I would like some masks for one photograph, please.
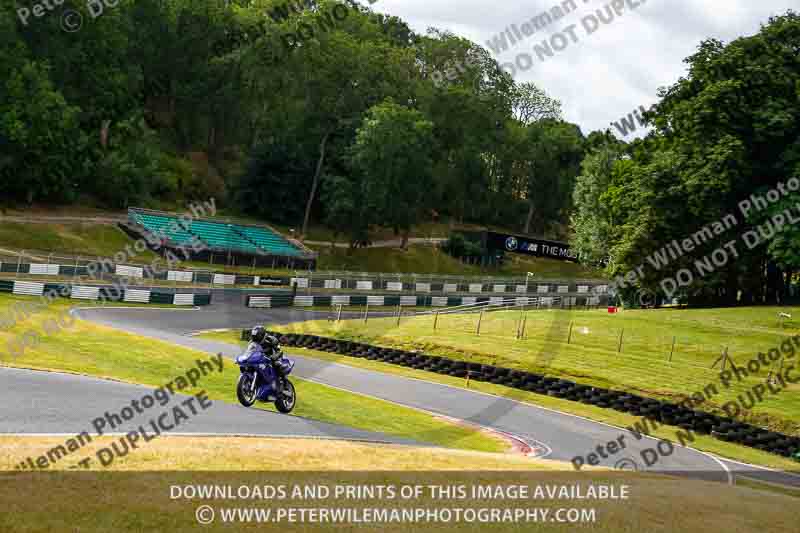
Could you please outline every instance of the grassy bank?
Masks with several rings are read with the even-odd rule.
[[[464,378],[458,378],[367,359],[348,357],[336,354],[303,348],[286,348],[287,352],[299,355],[389,374],[418,379],[503,397],[548,408],[561,412],[573,414],[622,428],[626,428],[639,421],[639,417],[617,411],[520,390],[490,383],[471,380],[468,385]],[[749,463],[773,468],[797,471],[798,463],[770,453],[716,439],[710,436],[698,434],[691,447],[732,459]],[[218,331],[201,334],[203,337],[224,342],[235,342],[239,335],[238,331]],[[675,441],[675,427],[661,426],[650,431],[651,436]]]
[[[353,250],[323,246],[311,246],[319,255],[317,270],[348,270],[360,272],[386,272],[455,275],[522,276],[532,271],[538,278],[567,279],[600,277],[598,272],[573,263],[508,253],[505,266],[498,268],[487,268],[465,264],[429,245],[415,245],[404,251],[398,248],[364,248]],[[100,224],[93,222],[58,223],[4,222],[0,224],[0,255],[9,251],[35,250],[33,260],[46,262],[50,254],[68,256],[71,265],[72,256],[101,257],[112,257],[134,241],[113,224]],[[216,264],[201,262],[182,262],[183,268],[271,275],[291,272],[286,269],[253,268],[247,265],[225,266],[225,254],[217,254]],[[446,229],[445,225],[421,225],[418,236],[442,236]],[[157,257],[153,252],[147,250],[130,258],[133,263],[148,264]],[[323,228],[316,228],[315,233],[318,240],[330,240],[334,236]],[[49,260],[58,264],[58,257]],[[394,237],[380,234],[388,239]]]
[[[32,250],[65,254],[108,257],[125,250],[125,245],[132,245],[133,241],[115,225],[89,222],[83,223],[37,223],[4,222],[0,224],[0,247],[15,250]],[[132,257],[133,261],[144,263],[154,260],[157,256],[148,249]]]
[[[693,309],[630,310],[611,315],[604,311],[532,310],[523,315],[526,338],[518,341],[515,337],[521,314],[517,311],[487,313],[482,319],[477,315],[440,315],[434,332],[434,315],[403,319],[398,327],[396,319],[374,319],[365,324],[361,321],[332,322],[319,320],[279,327],[282,331],[309,333],[406,349],[417,349],[458,359],[548,374],[593,385],[630,391],[676,402],[715,383],[718,393],[706,395],[705,402],[696,408],[712,411],[765,381],[771,367],[765,367],[725,386],[719,376],[721,362],[713,365],[724,351],[741,367],[760,352],[780,346],[782,342],[798,331],[796,322],[779,326],[776,316],[778,311],[798,312],[793,308],[750,307],[723,309]],[[768,425],[777,430],[797,434],[800,430],[800,385],[788,383],[788,387],[779,394],[769,394],[749,412],[742,411],[745,420]],[[477,335],[477,323],[480,319],[482,327]],[[799,360],[795,355],[786,365]]]
[[[47,335],[43,323],[67,310],[70,302],[58,301],[46,309],[19,323],[9,330],[0,330],[0,346],[6,347],[8,342],[27,331],[36,331],[42,333],[39,345],[26,349],[22,357],[12,359],[4,350],[0,364],[28,368],[64,371],[157,387],[181,368],[189,368],[202,353],[79,320],[56,335]],[[505,451],[508,444],[494,437],[473,429],[452,424],[441,419],[415,410],[400,408],[389,403],[349,393],[307,381],[296,379],[295,383],[299,400],[293,414],[327,422],[414,439],[428,437],[427,443],[463,449],[493,452]],[[201,384],[211,398],[236,404],[235,387],[239,372],[238,367],[229,363],[221,374],[214,373]],[[14,302],[28,297],[0,295],[0,312],[4,312]]]

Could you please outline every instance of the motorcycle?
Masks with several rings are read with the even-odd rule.
[[[244,407],[251,407],[257,400],[261,402],[274,402],[278,411],[285,414],[292,411],[296,402],[295,386],[287,378],[294,366],[294,362],[287,358],[277,345],[272,355],[267,355],[258,343],[250,342],[246,349],[236,360],[241,372],[237,385],[237,398]]]

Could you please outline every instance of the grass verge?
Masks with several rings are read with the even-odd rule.
[[[218,471],[362,471],[386,470],[413,471],[463,470],[465,463],[475,470],[508,470],[567,471],[572,468],[568,463],[534,460],[518,455],[490,453],[477,451],[311,439],[287,439],[263,437],[199,437],[165,435],[116,460],[108,467],[95,466],[97,470],[152,471],[193,471],[197,470]],[[21,457],[36,457],[65,442],[63,437],[32,437],[21,435],[0,435],[0,471],[12,471]],[[94,456],[99,449],[109,446],[120,437],[95,437],[81,449],[80,456]],[[60,461],[47,470],[66,470],[80,458],[75,461]],[[242,457],[259,457],[256,463],[242,461]]]
[[[134,244],[129,236],[113,224],[98,224],[93,222],[53,223],[1,222],[0,227],[0,248],[8,248],[20,250],[32,250],[77,255],[111,257],[121,251],[125,251],[125,246]],[[149,263],[157,257],[152,251],[146,250],[141,253],[136,253],[130,260],[142,263]],[[51,262],[58,263],[56,257]]]

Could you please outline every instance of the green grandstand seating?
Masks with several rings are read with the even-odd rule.
[[[234,226],[237,231],[261,248],[272,253],[277,253],[283,255],[298,255],[299,250],[279,235],[264,228],[251,226]]]
[[[290,243],[280,235],[266,228],[253,226],[245,226],[205,220],[191,220],[187,230],[179,229],[175,232],[168,229],[178,217],[141,211],[129,210],[129,215],[132,221],[142,226],[151,232],[163,232],[170,239],[179,245],[187,244],[196,236],[212,248],[233,249],[253,253],[263,251],[271,254],[289,256],[299,256],[303,255],[301,250]]]
[[[147,213],[135,213],[134,211],[133,215],[136,222],[143,226],[152,233],[159,233],[163,231],[164,235],[174,242],[180,245],[190,243],[193,237],[193,234],[179,227],[176,231],[170,231],[170,227],[176,217],[169,217]]]
[[[258,252],[257,246],[233,229],[233,225],[212,222],[200,220],[193,220],[190,225],[190,231],[199,237],[213,247],[226,248],[233,248],[251,252]]]

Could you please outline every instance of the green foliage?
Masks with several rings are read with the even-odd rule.
[[[352,164],[363,184],[364,204],[379,216],[378,222],[385,226],[393,227],[398,232],[403,231],[406,236],[412,225],[418,222],[426,207],[430,206],[429,187],[432,180],[432,157],[433,123],[425,119],[421,113],[388,100],[369,109],[359,130],[352,151]]]
[[[213,196],[221,202],[230,190],[233,209],[290,225],[325,219],[333,228],[357,241],[369,239],[363,205],[380,205],[381,219],[369,223],[388,224],[402,234],[432,213],[462,221],[522,228],[526,218],[528,179],[521,170],[518,128],[560,115],[560,104],[531,83],[517,86],[485,49],[453,34],[433,29],[418,35],[400,18],[372,12],[369,7],[345,0],[313,0],[283,14],[284,0],[251,2],[124,0],[93,18],[84,2],[65,0],[63,7],[81,12],[84,25],[77,33],[62,32],[57,14],[33,18],[24,26],[15,14],[16,2],[0,0],[0,66],[7,75],[0,87],[2,101],[11,103],[0,111],[0,190],[8,200],[63,202],[88,193],[101,205],[160,204]],[[558,194],[541,201],[531,230],[544,231],[565,221],[571,177],[559,176],[536,178]],[[386,126],[372,130],[367,118],[389,99],[400,106],[380,121]],[[397,168],[373,172],[381,157]],[[306,31],[300,38],[285,38],[299,30]],[[393,141],[403,147],[390,154]]]
[[[347,235],[352,247],[361,242],[369,241],[369,226],[376,218],[374,209],[366,203],[362,182],[346,177],[334,175],[326,175],[323,180],[322,193],[322,198],[326,207],[325,222],[337,235],[341,234]]]
[[[46,64],[24,59],[5,78],[0,89],[0,100],[9,104],[0,107],[0,170],[5,178],[0,186],[4,197],[23,198],[28,202],[39,199],[70,201],[77,193],[77,180],[81,177],[86,138],[79,128],[79,109],[68,104],[60,91],[54,88],[49,78],[49,69]]]
[[[443,250],[454,257],[458,258],[473,257],[478,257],[482,255],[482,250],[480,245],[464,237],[464,235],[456,232],[452,234],[443,246]]]
[[[193,170],[190,162],[183,158],[163,152],[160,154],[157,178],[157,182],[160,188],[153,192],[161,198],[166,197],[168,198],[184,188],[184,184],[191,182],[193,178]]]
[[[525,192],[529,206],[528,220],[524,231],[529,232],[532,222],[536,227],[545,228],[552,222],[562,220],[570,206],[575,177],[578,175],[583,152],[583,137],[579,129],[575,125],[552,119],[544,119],[527,126],[523,143],[524,151],[519,163],[523,168],[525,184]]]
[[[159,164],[161,157],[155,133],[149,129],[141,117],[133,117],[122,122],[111,129],[107,149],[98,163],[96,170],[107,179],[97,181],[95,192],[109,207],[122,208],[146,202],[150,194],[158,192],[170,194],[170,178],[160,171]]]
[[[303,202],[307,193],[308,178],[313,170],[304,156],[302,145],[295,139],[272,139],[258,148],[248,162],[245,171],[235,185],[235,203],[243,212],[259,216],[279,223],[292,224],[301,219]]]
[[[613,177],[615,165],[620,162],[621,152],[612,145],[603,145],[587,155],[581,163],[581,173],[577,178],[573,194],[574,209],[571,220],[574,233],[571,243],[573,249],[585,263],[598,264],[607,257],[612,244],[613,226],[610,209],[607,205],[614,193],[609,190],[615,181]]]
[[[516,86],[512,96],[514,103],[514,107],[515,117],[523,124],[529,124],[546,118],[560,120],[562,117],[561,102],[548,96],[544,91],[532,83],[526,82]]]
[[[629,291],[641,287],[659,293],[661,281],[684,267],[695,273],[695,281],[685,290],[690,304],[722,304],[772,302],[785,296],[786,283],[800,267],[800,228],[790,225],[767,244],[749,249],[741,235],[792,205],[797,218],[796,195],[746,219],[738,209],[740,202],[785,182],[800,170],[800,69],[800,17],[790,10],[786,15],[771,18],[758,34],[738,39],[726,45],[713,39],[702,42],[695,54],[686,60],[690,73],[659,93],[662,99],[647,116],[656,130],[644,140],[634,141],[611,167],[605,164],[609,159],[595,151],[586,161],[575,192],[576,212],[573,218],[577,246],[594,258],[605,247],[611,255],[610,274],[624,274],[643,265],[643,275]],[[672,241],[680,242],[726,215],[736,215],[737,228],[668,263],[666,267],[654,268],[646,258]],[[712,272],[701,276],[693,263],[734,238],[738,254]],[[596,135],[592,144],[603,141]]]

